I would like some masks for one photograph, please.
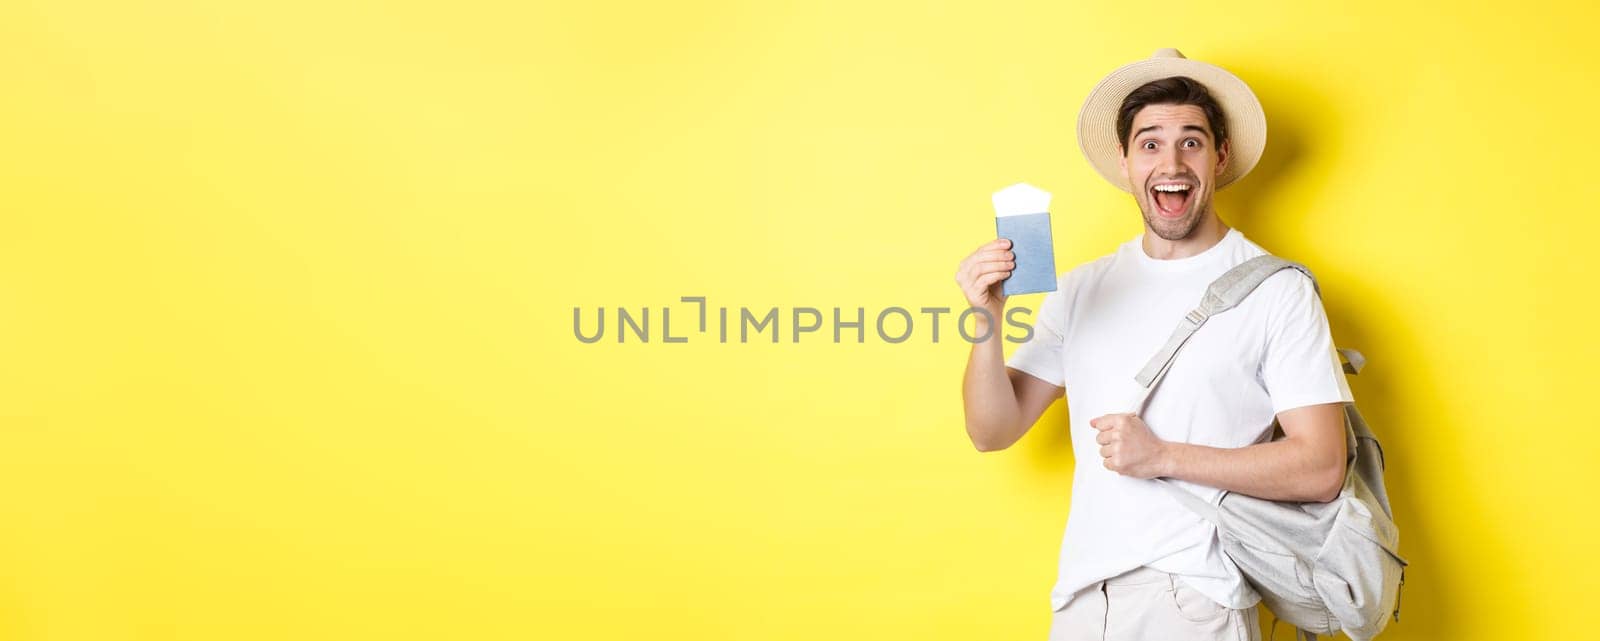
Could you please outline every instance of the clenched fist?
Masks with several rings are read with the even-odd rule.
[[[1090,421],[1090,426],[1099,431],[1096,437],[1104,467],[1121,475],[1148,479],[1167,475],[1166,465],[1167,461],[1166,442],[1155,436],[1148,426],[1138,415],[1130,413],[1120,413],[1101,416]]]

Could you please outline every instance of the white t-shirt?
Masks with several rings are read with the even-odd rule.
[[[1183,316],[1198,305],[1208,284],[1228,269],[1265,251],[1232,227],[1218,243],[1195,256],[1168,260],[1153,259],[1143,250],[1140,236],[1122,243],[1114,253],[1079,266],[1058,278],[1058,289],[1045,297],[1030,340],[1018,347],[1006,365],[1066,389],[1075,466],[1070,509],[1062,543],[1058,579],[1052,591],[1052,608],[1060,611],[1079,589],[1144,565],[1179,575],[1187,584],[1228,608],[1249,608],[1261,599],[1221,550],[1215,527],[1179,503],[1154,481],[1120,475],[1104,468],[1090,420],[1103,415],[1131,411],[1141,389],[1134,377],[1167,340]],[[1270,440],[1275,414],[1311,404],[1354,401],[1331,338],[1325,311],[1308,277],[1291,268],[1272,274],[1238,306],[1209,318],[1186,343],[1140,415],[1160,439],[1235,449]],[[1214,503],[1220,500],[1222,490],[1177,480],[1176,485]]]

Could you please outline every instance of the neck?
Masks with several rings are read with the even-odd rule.
[[[1142,247],[1147,255],[1158,260],[1180,259],[1196,255],[1214,246],[1225,236],[1229,229],[1213,211],[1208,210],[1199,223],[1188,236],[1177,240],[1166,240],[1157,235],[1146,225],[1142,240]]]

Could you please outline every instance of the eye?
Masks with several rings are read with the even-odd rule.
[[[1190,138],[1185,140],[1185,146],[1191,148],[1197,148],[1201,145],[1201,141],[1195,138]]]
[[[1142,144],[1143,148],[1147,150],[1154,149],[1156,144],[1154,141],[1147,141]]]

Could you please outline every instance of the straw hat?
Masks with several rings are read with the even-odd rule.
[[[1090,91],[1080,112],[1078,123],[1078,138],[1081,150],[1094,168],[1113,185],[1125,191],[1132,192],[1118,164],[1117,113],[1127,95],[1147,82],[1173,76],[1187,76],[1202,84],[1220,105],[1225,117],[1231,155],[1227,166],[1217,179],[1217,188],[1221,189],[1250,172],[1261,158],[1266,138],[1266,120],[1260,103],[1247,84],[1231,73],[1217,66],[1185,58],[1176,48],[1164,48],[1155,52],[1151,58],[1128,64],[1110,73]]]

